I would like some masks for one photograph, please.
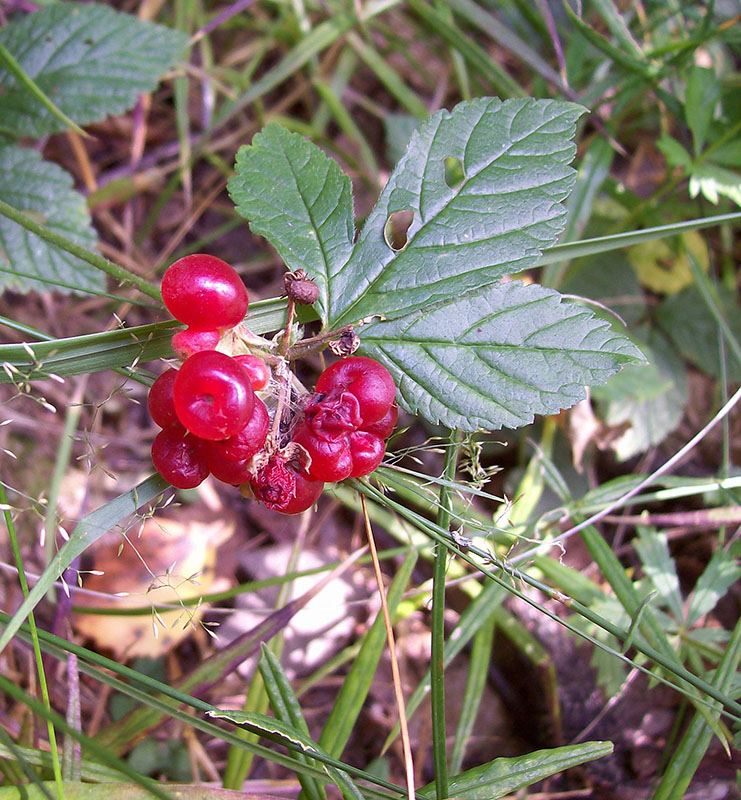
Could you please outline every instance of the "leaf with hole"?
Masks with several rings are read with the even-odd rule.
[[[519,282],[500,282],[436,303],[395,320],[376,321],[360,328],[362,352],[382,362],[393,375],[402,407],[452,428],[468,430],[521,426],[532,421],[535,414],[550,414],[570,406],[585,397],[585,385],[602,383],[623,365],[644,360],[637,347],[586,308],[565,300],[552,290]]]
[[[174,63],[187,44],[187,39],[182,33],[117,12],[104,4],[53,3],[8,25],[0,33],[0,40],[24,72],[55,105],[62,112],[79,124],[86,124],[126,110],[134,105],[139,95],[155,88],[158,80]],[[0,130],[10,135],[38,137],[65,129],[65,123],[36,98],[7,70],[0,73]]]
[[[87,248],[95,248],[97,241],[84,198],[74,190],[72,176],[60,167],[45,160],[34,150],[12,146],[0,146],[0,197],[15,208],[28,214],[51,230]],[[43,292],[56,291],[66,293],[89,290],[100,291],[105,288],[105,276],[85,262],[45,242],[16,223],[4,217],[0,217],[0,290],[10,288],[22,291],[34,290]]]
[[[329,318],[332,325],[352,323],[372,315],[397,316],[490,284],[494,280],[535,265],[544,249],[553,244],[564,225],[566,212],[562,203],[573,186],[576,172],[568,165],[576,152],[572,139],[582,108],[568,102],[526,99],[501,101],[495,98],[484,98],[459,104],[451,113],[444,110],[435,114],[414,133],[405,155],[396,167],[366,223],[347,263],[332,268],[328,276]],[[390,236],[388,230],[406,222],[397,215],[412,218],[403,240]]]

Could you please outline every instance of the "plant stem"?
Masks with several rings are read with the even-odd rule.
[[[434,771],[437,800],[443,800],[449,796],[447,757],[447,742],[445,713],[444,662],[445,633],[444,626],[445,598],[445,585],[448,551],[442,543],[438,543],[435,548],[432,597],[430,681]],[[443,475],[444,481],[453,481],[462,442],[462,434],[454,429],[450,434],[445,452]],[[442,530],[448,530],[450,525],[452,502],[450,485],[444,482],[440,487],[437,523]]]
[[[112,262],[100,255],[37,223],[30,217],[2,200],[0,200],[0,215],[4,216],[51,244],[73,255],[124,284],[130,284],[149,297],[161,302],[161,295],[159,289],[141,277],[123,267]]]

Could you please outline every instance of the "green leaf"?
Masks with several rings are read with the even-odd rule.
[[[0,32],[0,40],[27,75],[60,111],[82,125],[125,111],[133,105],[140,94],[154,89],[160,76],[170,68],[188,43],[183,33],[140,20],[129,14],[119,13],[103,4],[54,3],[13,23]],[[0,130],[12,135],[37,137],[62,130],[67,126],[30,93],[10,72],[0,72]]]
[[[16,209],[26,212],[49,229],[87,248],[95,248],[97,241],[84,198],[74,190],[72,176],[60,167],[45,160],[34,150],[12,146],[0,146],[0,197]],[[48,244],[16,223],[0,216],[0,289],[49,291],[48,281],[55,283],[54,290],[70,292],[72,287],[87,290],[102,291],[105,287],[105,275],[76,257]],[[0,105],[4,95],[0,92]]]
[[[703,616],[711,611],[726,592],[741,576],[741,567],[733,553],[718,549],[713,555],[697,582],[691,595],[689,601],[685,624],[687,628],[692,627]]]
[[[521,788],[580,764],[612,754],[613,743],[596,741],[533,752],[516,758],[499,758],[489,763],[476,767],[450,779],[450,796],[467,800],[492,800],[514,792]],[[430,797],[434,796],[434,784],[429,784],[420,790],[421,794]]]
[[[725,168],[711,163],[704,163],[694,168],[690,177],[689,188],[690,196],[694,198],[701,193],[711,202],[717,205],[721,195],[729,198],[738,205],[741,205],[741,175]]]
[[[655,314],[656,321],[681,354],[699,369],[714,378],[720,379],[723,374],[720,357],[718,324],[697,286],[691,286],[664,300],[658,308]],[[741,341],[741,313],[735,293],[722,286],[718,286],[717,291],[723,313],[730,329],[738,341]],[[726,367],[727,379],[732,383],[741,382],[741,366],[732,358],[727,360]]]
[[[238,151],[234,177],[229,180],[228,189],[238,212],[249,220],[252,231],[267,238],[276,249],[290,270],[304,269],[316,282],[320,290],[318,306],[322,311],[322,318],[326,320],[328,305],[328,276],[338,271],[349,259],[354,234],[351,186],[349,178],[343,174],[337,162],[327,156],[316,146],[298,134],[291,133],[276,123],[271,123],[254,137],[252,145],[243,147]]]
[[[663,152],[669,165],[673,167],[679,167],[688,172],[692,166],[692,158],[685,148],[675,139],[666,134],[662,134],[657,143],[658,148]]]
[[[97,785],[79,782],[64,782],[64,791],[66,800],[114,800],[150,800],[153,796],[149,790],[133,783],[115,783],[115,789],[110,783]],[[181,800],[253,800],[256,795],[195,784],[166,784],[167,797]],[[55,782],[49,781],[42,784],[50,794],[45,795],[39,788],[32,786],[24,786],[22,795],[21,789],[9,787],[0,788],[0,800],[43,800],[48,797],[56,797]]]
[[[682,597],[675,563],[669,551],[666,535],[646,526],[638,526],[638,536],[634,541],[634,546],[642,564],[644,572],[650,579],[660,598],[671,611],[677,621],[681,620],[683,616],[683,608]]]
[[[703,150],[707,132],[720,97],[720,83],[715,74],[713,69],[693,65],[691,69],[685,95],[685,118],[693,136],[695,155],[699,155]]]
[[[553,244],[564,225],[566,212],[561,203],[574,185],[575,171],[568,165],[576,150],[571,140],[583,108],[567,102],[526,99],[501,100],[484,98],[459,104],[451,113],[442,109],[415,131],[404,158],[397,165],[364,227],[348,262],[329,275],[329,320],[334,325],[355,322],[372,315],[396,316],[489,284],[506,274],[516,273],[535,264],[545,248]],[[387,241],[388,227],[401,212],[415,214],[406,234],[406,245],[395,250]],[[458,161],[463,171],[463,181],[451,187],[445,181],[446,161]]]
[[[395,320],[374,322],[360,329],[363,352],[382,362],[394,376],[401,406],[434,422],[462,430],[491,429],[529,424],[535,415],[554,413],[585,398],[585,385],[602,383],[625,363],[640,361],[643,355],[629,340],[577,303],[564,302],[556,291],[512,281],[496,283],[438,303]]]
[[[632,457],[661,442],[681,421],[687,399],[687,380],[684,365],[671,346],[658,332],[651,332],[648,345],[642,343],[648,358],[648,364],[628,364],[620,373],[612,377],[604,387],[597,389],[591,394],[600,403],[603,419],[609,425],[615,427],[628,423],[629,427],[612,441],[610,446],[621,461]]]

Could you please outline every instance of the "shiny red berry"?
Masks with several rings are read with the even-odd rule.
[[[347,436],[332,440],[327,440],[317,437],[303,422],[294,432],[293,441],[305,448],[311,459],[307,472],[312,479],[325,482],[335,482],[343,480],[349,477],[353,469],[353,463]]]
[[[360,429],[374,434],[382,439],[387,439],[393,431],[398,421],[398,406],[394,402],[385,416],[376,422],[365,425]]]
[[[269,426],[269,417],[265,405],[259,398],[255,398],[252,414],[245,426],[235,435],[226,440],[208,442],[209,463],[214,474],[219,477],[215,464],[219,461],[246,462],[261,450],[265,442]]]
[[[220,337],[219,331],[215,330],[199,330],[191,328],[187,329],[174,334],[172,338],[172,348],[175,354],[179,357],[185,359],[197,352],[205,350],[214,350],[218,344]]]
[[[371,358],[356,356],[352,356],[332,364],[320,376],[316,385],[316,393],[328,395],[331,391],[349,391],[359,400],[363,426],[380,420],[387,414],[394,400],[396,389],[392,376],[383,365]]]
[[[248,307],[248,297],[246,289],[238,274],[230,265],[218,258],[203,254],[193,254],[180,259],[172,264],[166,271],[163,277],[161,290],[164,303],[173,316],[190,327],[202,330],[224,329],[235,326],[243,320]]]
[[[363,431],[357,431],[349,434],[349,447],[352,459],[352,470],[349,477],[360,477],[370,474],[379,466],[385,453],[385,444],[383,440],[374,434]]]
[[[252,414],[255,397],[248,375],[233,358],[217,351],[201,351],[189,357],[177,373],[173,388],[173,398],[177,416],[186,428],[200,438],[211,440],[222,440],[234,436],[244,428]]]
[[[148,408],[153,421],[162,428],[175,427],[182,427],[176,413],[173,398],[173,385],[178,372],[174,369],[168,369],[156,379],[150,388],[147,401]]]
[[[312,480],[307,476],[296,471],[284,461],[279,455],[275,455],[268,462],[251,480],[250,483],[254,496],[268,508],[286,514],[294,514],[306,510],[317,500],[323,490],[323,482]]]
[[[301,472],[295,472],[295,494],[284,507],[277,510],[284,514],[296,514],[306,510],[315,504],[321,495],[325,484],[321,481],[313,480],[308,476]]]
[[[180,428],[172,427],[163,430],[156,436],[152,445],[152,459],[155,467],[159,474],[172,485],[181,489],[191,489],[199,485],[209,474],[204,446],[204,442]]]
[[[257,356],[248,354],[233,356],[237,362],[243,367],[250,377],[254,391],[260,391],[268,385],[271,375],[270,369],[266,362]]]

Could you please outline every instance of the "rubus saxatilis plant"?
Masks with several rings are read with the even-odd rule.
[[[380,464],[401,405],[406,411],[463,431],[519,426],[582,400],[586,385],[602,383],[622,365],[643,358],[628,338],[580,304],[549,289],[507,277],[536,265],[543,249],[555,243],[566,213],[562,204],[574,182],[572,137],[582,108],[566,102],[486,98],[436,113],[414,136],[355,242],[350,179],[313,144],[273,122],[239,151],[229,190],[240,213],[276,248],[287,267],[288,314],[283,332],[270,341],[251,332],[246,289],[230,266],[211,256],[192,254],[175,263],[164,273],[162,298],[173,315],[189,327],[173,336],[173,350],[185,360],[175,376],[168,369],[152,388],[163,429],[152,446],[155,465],[166,480],[183,489],[197,485],[210,473],[279,511],[294,513],[312,505],[325,483],[369,475]],[[328,346],[348,357],[329,366],[310,395],[293,377],[290,362]],[[305,338],[294,322],[296,303],[312,304],[323,325],[319,336]],[[392,237],[392,228],[398,215],[412,216],[402,245]],[[451,162],[458,168],[455,182],[449,180]],[[260,389],[253,384],[250,370],[257,370]]]

